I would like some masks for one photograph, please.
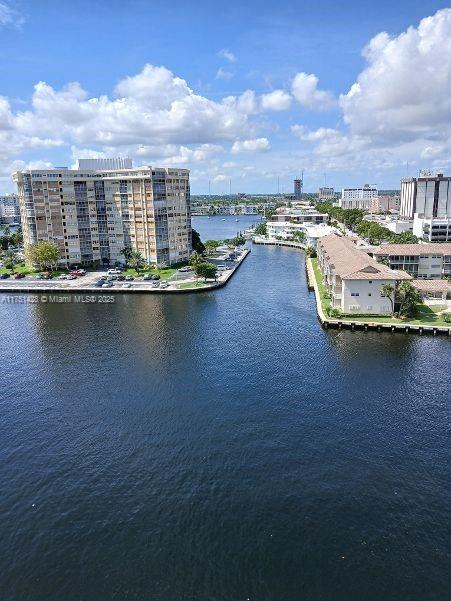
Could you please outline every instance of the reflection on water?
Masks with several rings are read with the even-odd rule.
[[[117,295],[115,304],[0,305],[2,360],[0,375],[0,490],[3,518],[0,523],[2,600],[31,599],[35,601],[141,599],[215,599],[354,600],[407,599],[415,601],[445,599],[449,591],[447,562],[450,460],[448,433],[451,347],[448,339],[321,329],[315,313],[313,295],[307,292],[303,254],[294,249],[255,247],[228,285],[219,291],[185,295]]]

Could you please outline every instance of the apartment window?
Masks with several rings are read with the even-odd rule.
[[[371,280],[367,283],[371,284],[374,282]]]
[[[360,295],[360,293],[356,292],[351,292],[351,297],[359,297]]]

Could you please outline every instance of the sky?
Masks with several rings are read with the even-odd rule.
[[[304,191],[315,191],[325,183],[338,189],[371,183],[382,189],[397,189],[402,177],[416,175],[421,168],[450,174],[451,151],[451,6],[431,0],[348,0],[234,1],[211,1],[77,0],[0,0],[0,193],[15,191],[10,174],[17,169],[75,165],[78,158],[130,156],[135,165],[177,166],[191,169],[191,193],[198,194],[235,192],[276,193],[292,191],[294,178],[304,172]]]

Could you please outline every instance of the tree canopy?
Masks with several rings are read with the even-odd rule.
[[[54,269],[56,266],[61,255],[61,251],[59,247],[52,242],[44,241],[40,241],[28,247],[26,254],[27,260],[32,264],[40,269]]]

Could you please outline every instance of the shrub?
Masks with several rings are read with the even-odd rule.
[[[451,312],[446,312],[442,314],[443,320],[447,323],[451,323]]]
[[[342,314],[341,309],[334,307],[328,307],[327,312],[328,316],[331,317],[340,317]]]

